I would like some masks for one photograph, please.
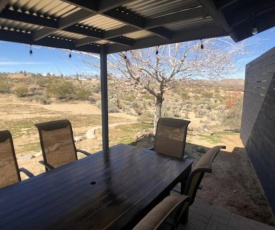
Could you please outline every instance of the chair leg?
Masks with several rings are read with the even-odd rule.
[[[186,225],[188,221],[189,211],[189,206],[183,214],[180,221],[181,224]]]
[[[180,182],[181,186],[181,188],[180,193],[183,194],[184,194],[184,192],[186,184],[186,180],[184,180]]]

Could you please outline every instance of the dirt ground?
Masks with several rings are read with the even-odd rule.
[[[213,173],[206,175],[203,181],[203,189],[198,192],[197,197],[207,203],[230,211],[237,214],[271,225],[275,225],[274,217],[272,213],[260,184],[246,152],[237,133],[221,139],[221,144],[226,145],[226,150],[220,153],[213,164]],[[0,116],[2,121],[0,129],[5,129],[7,124],[12,121],[19,119],[27,119],[44,116],[50,120],[58,114],[61,118],[67,114],[75,115],[79,114],[84,115],[95,114],[100,115],[100,110],[93,105],[86,103],[81,103],[70,105],[55,104],[49,105],[43,105],[33,102],[23,102],[13,97],[6,98],[0,96]],[[187,139],[186,154],[196,162],[202,155],[202,148],[206,150],[216,144],[210,143],[206,140],[200,139],[193,133],[193,135],[189,135]],[[30,158],[35,152],[30,152],[25,156],[19,154],[18,161],[20,167],[25,167],[37,175],[44,172],[44,168],[38,162],[43,158],[39,156],[34,158]],[[92,145],[94,150],[101,150],[101,130],[96,130],[96,139],[89,139],[75,143],[78,147],[89,151],[88,147]],[[137,121],[135,117],[125,114],[111,114],[114,119],[121,117],[129,122]],[[137,147],[151,147],[153,144],[148,137],[137,143]],[[26,135],[21,137],[20,142],[26,142],[37,141],[39,137]],[[74,133],[84,133],[88,130],[83,127],[74,128]],[[191,118],[191,128],[193,128],[201,122]],[[110,135],[116,132],[116,127],[110,127]],[[20,149],[19,141],[15,138],[16,150]],[[8,109],[5,108],[8,103]],[[114,145],[111,141],[110,145]]]

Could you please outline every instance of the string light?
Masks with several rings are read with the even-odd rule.
[[[33,54],[32,47],[31,43],[30,46],[29,55],[31,56]]]
[[[201,40],[200,38],[201,42],[200,48],[203,49],[204,49],[204,44],[203,46],[202,38]]]
[[[159,46],[157,46],[157,49],[155,54],[158,55],[159,51]]]
[[[255,23],[252,29],[252,35],[256,35],[258,33],[258,29],[257,28]]]

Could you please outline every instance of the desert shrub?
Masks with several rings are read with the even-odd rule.
[[[90,103],[95,104],[97,100],[96,99],[95,97],[91,96],[89,96],[88,99]]]
[[[130,93],[126,95],[122,98],[126,101],[130,101],[131,102],[136,100],[136,96],[132,93]]]
[[[132,105],[132,107],[137,114],[140,115],[143,113],[143,105],[137,102],[133,102]]]
[[[139,122],[149,123],[153,123],[154,117],[154,116],[153,112],[147,111],[146,111],[140,115],[138,119]]]
[[[101,101],[99,100],[98,101],[97,100],[95,104],[97,108],[101,109]]]
[[[34,85],[32,85],[28,87],[28,94],[30,95],[34,95],[37,89],[38,88]]]
[[[11,89],[11,85],[8,81],[4,79],[3,81],[1,78],[0,83],[0,93],[10,93]]]
[[[143,98],[147,100],[151,100],[154,101],[154,96],[151,94],[147,93],[143,95]]]
[[[19,87],[15,88],[13,92],[14,92],[17,97],[24,97],[28,95],[28,87],[24,86]]]
[[[91,92],[93,93],[97,93],[101,92],[101,86],[99,82],[98,84],[96,84],[91,88]]]
[[[54,80],[56,81],[52,81],[50,85],[49,84],[48,92],[55,97],[60,100],[69,100],[76,99],[76,89],[72,82],[68,81],[60,80]]]
[[[119,112],[119,111],[118,107],[112,104],[110,105],[108,105],[108,112],[111,113],[115,113]]]
[[[212,98],[213,97],[213,93],[208,91],[204,91],[200,94],[205,98]]]
[[[225,125],[229,127],[230,129],[231,130],[239,132],[240,130],[241,124],[242,110],[243,102],[243,98],[242,96],[237,99],[230,109],[227,110],[223,120],[224,124]]]
[[[32,97],[33,101],[34,99],[35,101],[45,105],[50,104],[51,104],[51,101],[49,97],[48,96],[36,95]]]
[[[79,87],[77,87],[76,90],[76,99],[81,100],[89,100],[90,95],[91,97],[91,93],[90,89]]]
[[[37,85],[39,85],[41,87],[47,87],[49,84],[50,86],[50,84],[52,80],[49,78],[41,76],[42,77],[36,77],[35,81]]]
[[[181,94],[181,98],[185,99],[188,98],[189,98],[189,97],[188,93],[183,91],[184,92],[179,93]]]

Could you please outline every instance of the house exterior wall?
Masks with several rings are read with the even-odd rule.
[[[273,48],[258,58],[247,64],[246,69],[243,109],[241,132],[241,138],[251,160],[257,174],[261,182],[274,214],[275,214],[275,136],[275,48]]]

